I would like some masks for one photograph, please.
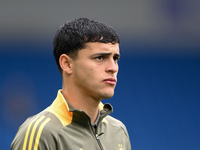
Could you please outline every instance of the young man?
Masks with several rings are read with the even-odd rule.
[[[112,111],[112,106],[109,104],[102,105],[101,100],[113,97],[115,87],[117,82],[118,64],[118,60],[120,56],[119,49],[119,38],[115,30],[103,23],[85,18],[81,18],[66,23],[59,28],[54,39],[54,49],[53,51],[58,68],[62,76],[63,82],[62,90],[59,90],[57,96],[52,105],[47,108],[43,111],[36,115],[27,119],[20,127],[11,145],[11,150],[84,150],[131,150],[131,147],[128,134],[126,128],[123,123],[115,119],[109,115]]]

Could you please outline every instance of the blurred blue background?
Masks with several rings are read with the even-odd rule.
[[[108,102],[112,104],[114,108],[113,116],[120,120],[126,125],[129,132],[131,142],[133,150],[200,150],[200,144],[200,48],[200,1],[194,0],[140,0],[116,1],[112,0],[108,1],[93,1],[89,0],[83,1],[55,1],[51,0],[37,1],[27,1],[23,0],[17,1],[0,1],[0,94],[0,150],[9,149],[11,141],[16,133],[19,126],[24,122],[27,117],[35,114],[42,110],[51,104],[62,85],[61,77],[57,69],[52,52],[52,42],[55,32],[61,24],[71,19],[82,17],[86,17],[99,20],[108,24],[115,28],[119,33],[121,40],[121,46],[120,71],[118,77],[118,83],[114,97],[103,101],[103,103]]]

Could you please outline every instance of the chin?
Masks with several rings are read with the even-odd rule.
[[[112,92],[108,93],[104,93],[102,96],[102,99],[107,99],[113,97],[114,93],[115,92],[110,93]]]

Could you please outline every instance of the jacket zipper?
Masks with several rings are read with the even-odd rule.
[[[95,134],[97,142],[101,150],[103,150],[103,147],[99,139],[99,135],[97,134]]]
[[[93,135],[94,135],[99,146],[100,150],[104,150],[104,149],[100,141],[99,136],[103,134],[104,133],[97,134],[97,129],[99,122],[97,125],[94,132],[91,122],[89,120],[90,128],[92,131]],[[111,112],[106,112],[108,113],[104,114],[104,117],[103,117],[98,121],[101,122],[101,120]],[[81,112],[85,114],[86,117],[88,117],[88,116],[84,111],[76,110],[77,112]]]
[[[97,134],[97,127],[96,125],[95,132],[94,131],[92,126],[90,122],[90,125],[92,132],[94,135],[98,144],[100,148],[100,150],[104,150],[99,138],[99,135],[101,135],[101,134]]]
[[[95,134],[93,130],[92,130],[95,135],[97,141],[101,150],[104,150],[99,138],[99,136],[103,134],[104,133],[97,134],[97,128],[99,124],[99,122],[101,122],[102,119],[110,113],[108,113],[108,112],[103,115],[105,116],[101,118],[99,121],[95,129]],[[92,129],[92,124],[91,127]]]

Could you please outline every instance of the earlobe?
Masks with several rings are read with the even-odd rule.
[[[64,73],[65,71],[67,74],[71,74],[72,72],[72,63],[71,65],[72,60],[68,55],[64,54],[62,54],[59,59],[59,62],[61,67]]]

